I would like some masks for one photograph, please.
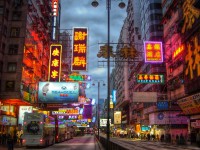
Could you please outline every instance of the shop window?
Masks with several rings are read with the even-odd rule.
[[[11,55],[17,55],[18,53],[18,45],[16,44],[10,44],[9,47],[8,54]]]
[[[7,69],[8,72],[16,72],[17,67],[17,63],[15,62],[8,62]]]
[[[15,85],[15,81],[6,81],[5,88],[6,91],[14,91]]]
[[[19,37],[20,33],[20,28],[16,27],[12,27],[14,28],[11,28],[11,31],[10,36],[13,37]]]

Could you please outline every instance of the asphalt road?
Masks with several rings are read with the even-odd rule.
[[[64,142],[55,144],[53,146],[45,147],[46,148],[32,147],[28,148],[24,147],[18,148],[14,148],[14,150],[34,150],[38,149],[47,150],[102,150],[104,149],[100,147],[94,135],[86,134],[87,135],[76,137],[74,137],[74,138]],[[7,150],[7,148],[5,147],[0,147],[0,150]]]

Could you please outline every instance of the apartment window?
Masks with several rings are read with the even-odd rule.
[[[18,51],[18,45],[16,44],[13,44],[9,45],[9,47],[8,54],[11,55],[17,55]]]
[[[6,38],[7,32],[7,26],[4,25],[3,28],[3,34]]]
[[[141,35],[138,35],[138,40],[141,40]]]
[[[5,88],[6,91],[14,91],[15,85],[15,81],[6,81]]]
[[[5,17],[8,21],[9,12],[8,8],[7,10],[6,8],[5,15]]]
[[[16,72],[17,67],[17,63],[15,62],[8,62],[7,69],[8,72]]]
[[[20,33],[20,28],[16,27],[12,27],[14,28],[11,28],[11,31],[10,36],[13,37],[19,37]]]
[[[14,11],[12,15],[12,20],[20,20],[21,18],[21,16],[22,12],[20,11]]]

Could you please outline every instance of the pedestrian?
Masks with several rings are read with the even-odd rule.
[[[200,132],[198,132],[196,136],[196,142],[199,148],[200,146]]]
[[[14,142],[10,134],[8,134],[7,140],[7,144],[8,150],[13,150],[14,144]]]
[[[2,133],[0,131],[0,146],[2,143]]]
[[[179,135],[177,133],[176,138],[176,143],[178,146],[179,142]]]
[[[20,144],[22,147],[23,143],[23,139],[22,138],[23,134],[21,134],[20,137]]]

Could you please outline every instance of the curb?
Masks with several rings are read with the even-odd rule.
[[[94,136],[96,142],[97,142],[96,146],[97,144],[98,150],[105,150],[101,143],[99,141],[96,137],[97,136]]]

